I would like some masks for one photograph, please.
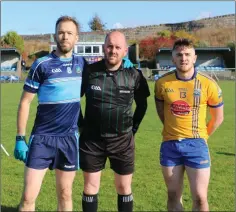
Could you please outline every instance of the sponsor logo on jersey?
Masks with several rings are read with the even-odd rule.
[[[183,92],[187,92],[189,90],[186,88],[179,88],[179,91]]]
[[[173,92],[175,91],[171,88],[165,88],[165,92],[167,93],[169,92]]]
[[[101,90],[100,86],[92,85],[91,84],[91,89],[94,90],[101,91]]]
[[[82,70],[81,70],[80,66],[76,66],[76,72],[77,74],[81,73]]]
[[[130,93],[130,90],[121,90],[118,92],[123,93]]]
[[[72,73],[72,71],[71,67],[67,67],[67,73],[70,74]]]
[[[172,103],[170,108],[172,113],[172,114],[177,115],[186,115],[190,113],[190,107],[188,103],[184,101],[180,100],[178,100]]]
[[[194,89],[194,93],[193,91],[194,96],[200,96],[201,94],[201,89]]]
[[[62,65],[64,66],[72,66],[72,63],[66,63],[64,64]]]
[[[55,68],[57,69],[52,69],[51,72],[54,73],[59,73],[63,71],[59,68]]]

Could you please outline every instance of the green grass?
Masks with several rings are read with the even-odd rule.
[[[135,138],[136,144],[136,154],[135,171],[133,179],[134,211],[166,211],[166,189],[161,172],[159,161],[159,149],[161,141],[161,132],[162,126],[157,116],[153,96],[154,82],[149,83],[151,94],[148,100],[149,104],[146,115]],[[219,83],[223,91],[225,107],[225,119],[222,125],[212,136],[208,141],[212,160],[212,167],[208,198],[211,211],[234,211],[235,183],[234,184],[235,168],[235,86],[235,82],[223,81]],[[14,211],[20,201],[21,195],[23,188],[23,175],[24,167],[23,163],[14,159],[13,152],[15,140],[16,128],[16,113],[22,90],[22,84],[1,84],[1,142],[11,155],[8,158],[1,150],[1,201],[2,211]],[[99,196],[99,211],[116,211],[116,192],[114,186],[113,173],[109,168],[109,164],[107,164],[107,168],[103,171]],[[57,202],[56,198],[55,181],[55,177],[54,172],[48,171],[44,180],[41,191],[36,203],[36,210],[41,211],[55,211]],[[81,198],[83,183],[82,172],[78,171],[74,182],[73,193],[74,211],[81,211]],[[187,181],[185,177],[183,202],[186,210],[191,210],[191,198]],[[27,127],[27,135],[29,135],[34,121],[37,102],[36,97],[31,107],[30,116]]]

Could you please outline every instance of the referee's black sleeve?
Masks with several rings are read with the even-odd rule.
[[[81,93],[81,97],[85,94],[88,86],[89,76],[89,66],[86,60],[84,58],[84,65],[82,74],[82,78]]]
[[[136,84],[136,88],[134,94],[134,98],[136,105],[136,107],[133,118],[133,133],[136,133],[141,122],[146,112],[147,108],[147,97],[151,95],[150,94],[149,88],[147,82],[142,73],[139,69],[138,71],[139,75],[137,78]]]
[[[83,58],[84,63],[82,75],[81,93],[81,98],[84,95],[87,89],[88,85],[89,73],[88,75],[89,69],[88,71],[89,67],[89,66],[86,60]],[[80,111],[78,120],[77,125],[80,128],[84,126],[84,119],[81,106],[80,107]]]

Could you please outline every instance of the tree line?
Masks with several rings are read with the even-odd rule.
[[[157,53],[159,48],[168,47],[172,47],[176,39],[181,38],[187,38],[191,39],[194,43],[196,47],[209,47],[213,45],[224,46],[230,47],[233,53],[235,50],[235,40],[231,40],[230,37],[234,30],[235,33],[235,28],[230,31],[229,29],[227,34],[226,31],[228,30],[222,29],[223,30],[217,29],[211,29],[201,30],[190,32],[183,30],[174,31],[168,30],[164,30],[157,33],[156,35],[147,37],[139,40],[127,40],[130,45],[135,43],[139,43],[139,50],[140,48],[139,57],[142,59],[146,59],[151,60],[155,57]],[[26,50],[25,47],[24,39],[14,31],[8,31],[1,39],[1,47],[15,47],[21,53],[23,58],[26,60],[28,59],[28,55],[32,54],[34,52],[27,52],[27,48]],[[106,31],[106,25],[99,16],[95,14],[88,23],[89,27],[91,31]],[[208,40],[204,40],[205,37]],[[41,48],[37,50],[42,50]]]

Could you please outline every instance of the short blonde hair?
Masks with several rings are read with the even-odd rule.
[[[77,30],[77,34],[78,32],[79,34],[80,26],[77,20],[76,19],[76,18],[68,16],[61,16],[61,17],[57,19],[55,27],[55,33],[57,30],[57,26],[58,28],[59,23],[69,21],[73,22],[75,25]]]

